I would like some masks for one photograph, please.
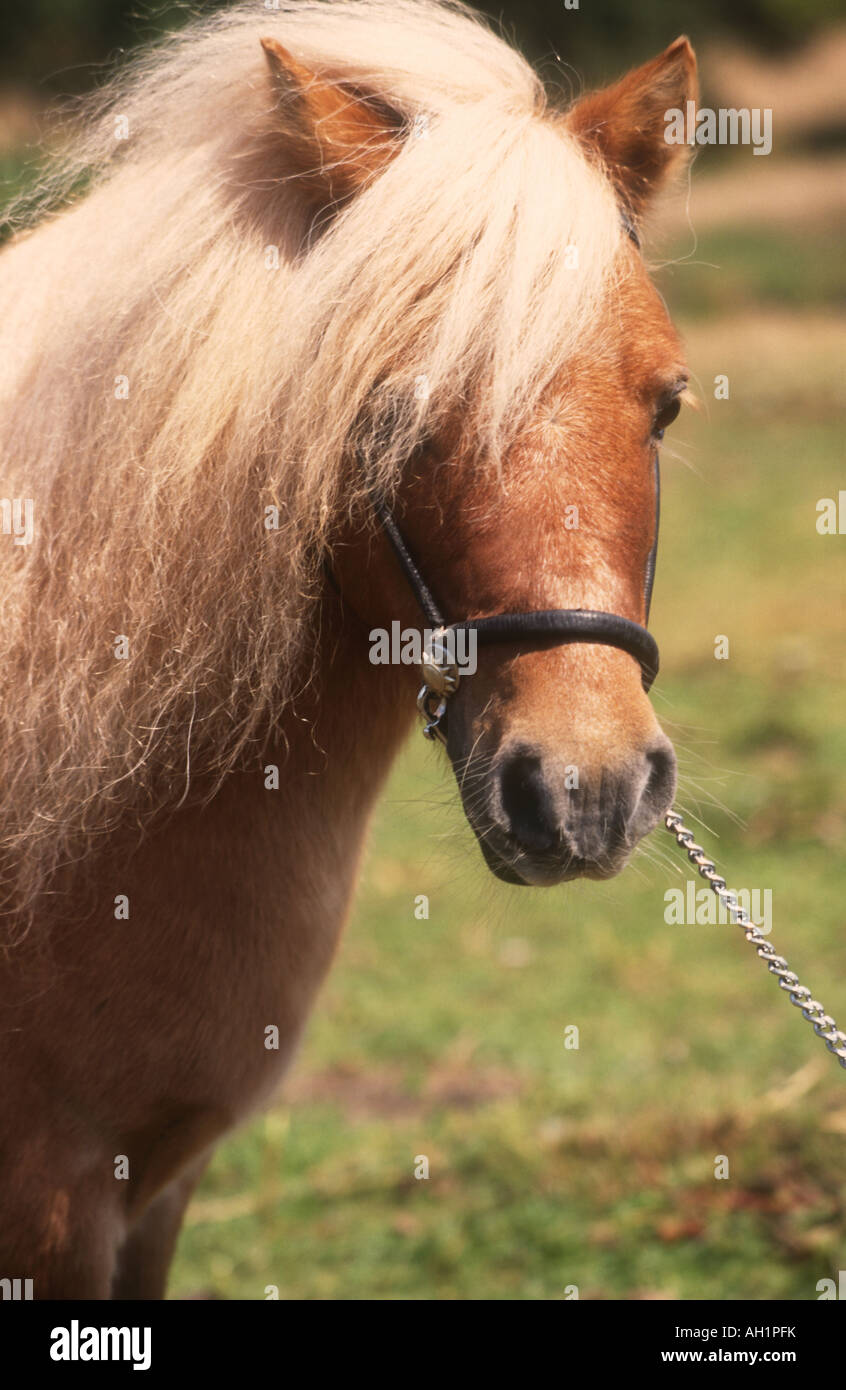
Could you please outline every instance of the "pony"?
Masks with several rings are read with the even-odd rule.
[[[677,413],[687,377],[682,348],[630,233],[686,151],[664,139],[664,113],[696,98],[695,57],[686,37],[612,86],[567,102],[547,93],[535,70],[476,14],[451,0],[286,0],[271,12],[240,4],[146,49],[95,95],[30,202],[11,211],[17,232],[0,257],[2,495],[0,667],[0,1005],[4,1058],[0,1082],[0,1269],[32,1280],[35,1298],[161,1298],[185,1206],[218,1140],[271,1096],[289,1064],[349,911],[370,811],[414,718],[415,670],[370,661],[370,633],[417,623],[414,600],[372,504],[380,496],[454,617],[575,605],[645,621],[643,575],[657,526],[652,468],[658,439]],[[629,654],[612,646],[504,643],[485,652],[450,704],[448,749],[469,819],[494,873],[524,886],[615,874],[672,802],[676,765]]]

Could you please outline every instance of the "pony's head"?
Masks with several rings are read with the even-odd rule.
[[[695,97],[695,58],[685,38],[614,86],[583,99],[561,116],[538,110],[524,130],[524,155],[536,181],[502,217],[513,214],[518,248],[508,241],[511,278],[496,276],[495,289],[506,303],[488,305],[503,327],[503,351],[535,358],[509,427],[479,440],[487,421],[485,393],[496,389],[496,365],[484,360],[442,410],[434,406],[427,371],[403,364],[416,383],[425,419],[393,487],[393,509],[416,562],[450,621],[552,609],[593,609],[646,624],[658,522],[657,449],[679,409],[688,378],[682,348],[642,261],[636,225],[679,154],[664,138],[665,112]],[[445,715],[446,742],[468,816],[490,869],[508,883],[546,885],[581,876],[601,879],[614,875],[671,804],[677,775],[673,747],[658,725],[635,658],[613,645],[513,641],[479,649],[475,674],[462,678]],[[396,124],[368,102],[343,106],[344,126],[332,148],[337,92],[302,73],[279,49],[272,62],[287,83],[303,84],[311,110],[303,122],[315,144],[300,155],[311,176],[321,164],[333,170],[333,199],[354,197],[358,180],[377,176],[390,159]],[[373,627],[422,622],[395,556],[377,532],[365,557],[343,563],[344,594]],[[564,342],[544,340],[550,314],[571,315],[577,326]],[[387,438],[402,425],[402,406],[387,392]],[[562,183],[569,199],[587,200],[588,219],[561,205]],[[463,286],[457,285],[450,310],[460,322]],[[521,296],[538,310],[534,323],[517,302]],[[352,466],[367,468],[366,448]],[[375,428],[376,452],[386,441]],[[478,294],[491,295],[480,277]]]
[[[644,574],[655,533],[654,451],[685,383],[681,349],[626,226],[634,226],[682,149],[665,141],[665,113],[694,96],[694,55],[684,39],[613,87],[556,112],[531,66],[461,4],[440,0],[285,0],[262,20],[250,1],[182,29],[108,85],[42,191],[47,209],[71,195],[72,207],[7,246],[0,261],[0,395],[13,405],[0,418],[5,496],[34,499],[37,522],[33,545],[0,547],[0,579],[6,598],[0,643],[0,747],[9,793],[0,809],[2,901],[33,902],[63,858],[78,857],[107,831],[207,790],[250,760],[308,681],[329,563],[347,606],[362,618],[362,681],[384,678],[367,660],[368,632],[399,622],[420,629],[420,616],[373,508],[374,495],[391,508],[449,621],[549,608],[590,608],[645,622]],[[670,802],[676,770],[630,654],[609,646],[511,643],[487,648],[449,705],[448,744],[468,815],[494,871],[516,883],[613,873]],[[385,690],[413,703],[418,681],[406,667]],[[132,634],[132,660],[114,659],[115,634]]]

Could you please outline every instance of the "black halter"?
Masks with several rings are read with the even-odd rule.
[[[480,646],[511,642],[536,644],[581,642],[608,645],[624,650],[639,662],[644,691],[649,691],[660,667],[657,643],[644,626],[609,612],[580,609],[551,609],[512,614],[506,613],[479,619],[447,622],[419,570],[389,508],[378,498],[373,505],[427,623],[434,629],[434,639],[424,654],[422,665],[424,684],[418,697],[418,707],[426,720],[425,735],[446,742],[444,726],[448,699],[457,689],[462,670],[455,663],[450,633],[472,629]],[[656,563],[660,506],[660,475],[657,449],[654,464],[655,487],[655,532],[644,576],[645,617],[648,622]],[[624,230],[637,247],[640,243],[633,223],[625,212],[621,213]]]
[[[444,738],[442,726],[449,697],[455,693],[461,673],[454,660],[447,635],[462,630],[473,630],[480,646],[509,642],[538,644],[579,642],[609,645],[625,650],[640,663],[643,689],[648,692],[659,670],[659,651],[654,639],[644,626],[609,612],[583,609],[550,609],[519,613],[505,613],[479,619],[447,622],[428,587],[389,508],[377,500],[375,510],[426,621],[436,634],[423,659],[424,684],[417,703],[427,721],[426,736]],[[660,476],[657,450],[655,456],[655,535],[646,566],[644,582],[645,615],[648,622],[656,563],[660,504]]]

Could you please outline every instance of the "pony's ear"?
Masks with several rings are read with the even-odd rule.
[[[342,85],[325,80],[295,59],[276,39],[267,38],[260,40],[266,56],[277,103],[278,128],[284,144],[286,160],[307,201],[321,209],[341,205],[384,168],[398,150],[403,118],[372,98]]]
[[[683,36],[678,38],[658,57],[630,72],[614,85],[591,94],[578,101],[565,116],[565,124],[590,152],[601,160],[613,182],[626,209],[637,216],[674,166],[683,162],[689,150],[688,145],[668,142],[669,112],[686,113],[686,101],[696,102],[698,95],[696,58],[689,40]]]

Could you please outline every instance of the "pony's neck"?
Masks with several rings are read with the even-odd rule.
[[[318,783],[325,787],[335,806],[349,805],[357,816],[366,815],[414,721],[415,679],[408,666],[374,665],[369,658],[368,625],[347,604],[332,580],[326,578],[319,620],[319,650],[314,676],[280,721],[280,732],[288,750],[284,766],[295,765],[312,779],[313,795],[320,795]]]
[[[318,648],[307,680],[304,671],[300,693],[241,756],[237,765],[215,789],[212,773],[205,787],[201,775],[182,806],[163,805],[142,830],[131,817],[100,845],[99,851],[65,864],[51,884],[54,907],[45,914],[65,924],[70,902],[81,919],[101,909],[101,880],[113,878],[130,897],[140,891],[133,883],[166,882],[165,896],[183,897],[196,872],[213,899],[253,902],[258,921],[266,915],[267,903],[302,902],[312,904],[308,917],[322,916],[330,936],[339,929],[349,904],[369,817],[396,755],[414,720],[414,681],[407,667],[373,665],[369,659],[368,629],[326,581],[317,624]]]

